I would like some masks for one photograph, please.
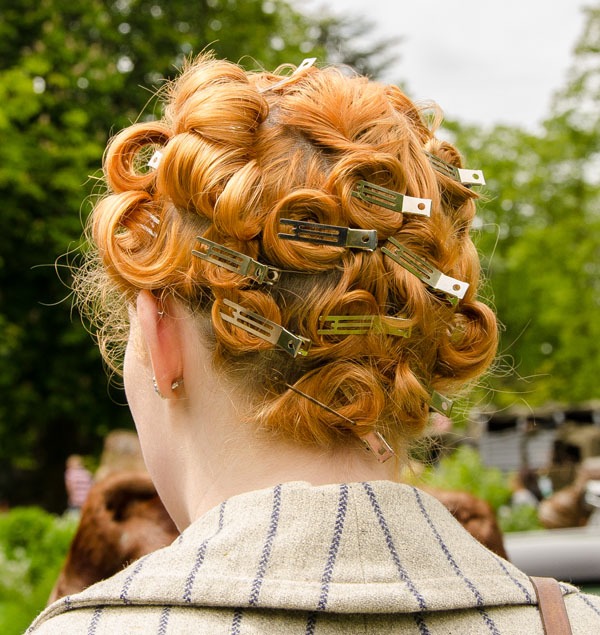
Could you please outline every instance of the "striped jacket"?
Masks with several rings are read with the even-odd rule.
[[[299,481],[233,497],[194,522],[171,546],[146,556],[113,577],[48,607],[27,631],[38,635],[63,634],[114,635],[141,633],[145,635],[352,634],[492,634],[537,635],[543,632],[533,589],[526,575],[476,542],[437,500],[410,486],[381,481],[315,487]],[[600,597],[584,595],[565,583],[562,588],[574,635],[600,634]]]

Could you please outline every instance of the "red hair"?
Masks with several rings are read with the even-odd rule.
[[[105,157],[105,171],[109,192],[97,205],[90,221],[98,258],[80,272],[79,289],[108,315],[117,315],[107,297],[130,303],[141,288],[174,295],[194,310],[211,317],[215,367],[221,372],[253,382],[245,387],[257,396],[253,420],[260,426],[292,440],[328,447],[378,429],[396,449],[420,433],[428,417],[431,390],[452,394],[486,370],[496,353],[497,329],[494,313],[477,298],[479,261],[468,231],[475,213],[474,192],[432,168],[426,151],[460,167],[460,154],[448,143],[437,140],[415,105],[399,90],[335,68],[310,68],[269,90],[282,76],[268,73],[247,73],[234,64],[204,55],[189,64],[169,87],[163,120],[132,125],[112,139]],[[281,218],[376,230],[380,248],[390,236],[446,274],[470,284],[464,298],[455,305],[378,250],[370,252],[279,239]],[[221,319],[220,309],[227,298],[313,342],[309,355],[293,359],[271,344]],[[286,271],[275,285],[261,285],[192,255],[199,235]],[[366,335],[321,335],[319,317],[328,315],[403,316],[413,328],[409,338],[372,332]],[[351,195],[358,180],[366,180],[406,195],[431,199],[431,217],[411,216],[379,207]],[[118,318],[105,323],[100,333],[103,351],[120,350],[115,343],[124,329]],[[348,422],[286,388],[288,382],[356,423],[352,434]],[[157,147],[164,154],[156,171],[144,168],[144,160]]]

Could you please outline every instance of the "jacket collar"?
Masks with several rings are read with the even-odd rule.
[[[482,546],[464,530],[437,500],[413,487],[385,481],[315,486],[300,481],[232,497],[194,523],[170,546],[142,558],[117,575],[77,595],[60,600],[47,610],[46,617],[77,607],[130,604],[143,605],[252,607],[350,613],[407,613],[514,604],[536,604],[535,593],[526,575]]]

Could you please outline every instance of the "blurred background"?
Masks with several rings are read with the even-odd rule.
[[[450,3],[438,0],[419,3],[402,0],[133,0],[0,0],[0,507],[0,571],[0,625],[15,619],[9,606],[38,607],[48,589],[38,582],[57,573],[25,548],[35,543],[46,558],[61,559],[74,525],[53,520],[67,508],[64,474],[67,457],[81,454],[89,473],[96,471],[105,438],[112,429],[134,429],[118,378],[107,378],[94,342],[71,304],[68,264],[77,261],[82,225],[99,191],[102,153],[109,137],[132,121],[160,116],[155,90],[174,74],[185,56],[207,49],[249,68],[270,68],[316,56],[320,63],[346,63],[375,78],[402,86],[413,100],[436,101],[447,114],[442,133],[459,145],[468,167],[483,169],[487,180],[473,233],[487,275],[482,294],[495,308],[503,326],[497,367],[454,410],[452,420],[433,420],[428,440],[414,459],[446,466],[425,468],[424,479],[465,489],[492,501],[495,510],[509,507],[520,469],[532,470],[546,497],[576,482],[583,461],[600,455],[600,218],[600,3],[569,0]],[[541,526],[534,507],[518,516],[506,514],[505,529],[530,529]]]

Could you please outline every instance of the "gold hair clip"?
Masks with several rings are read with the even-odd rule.
[[[156,150],[151,157],[147,164],[147,166],[153,169],[159,168],[158,167],[162,159],[163,155],[162,151],[158,150]]]
[[[352,195],[366,202],[370,203],[398,212],[430,216],[431,212],[431,199],[419,198],[408,196],[369,182],[364,180],[361,180],[356,183],[355,187],[352,191]]]
[[[232,309],[232,314],[220,311],[221,318],[225,321],[231,323],[247,332],[275,345],[285,351],[294,358],[298,355],[307,356],[311,343],[309,339],[293,334],[281,326],[225,298],[223,302],[226,306]]]
[[[406,327],[407,320],[404,318],[376,315],[357,315],[335,316],[329,315],[319,317],[319,322],[324,326],[316,331],[318,334],[329,335],[363,335],[371,333],[391,335],[395,335],[408,338],[411,334],[412,326]]]
[[[284,85],[301,72],[310,67],[313,66],[317,58],[313,57],[304,59],[300,65],[296,68],[290,76],[286,77],[272,85],[259,89],[258,93],[262,93],[276,89]]]
[[[464,168],[459,168],[442,160],[438,157],[428,152],[425,152],[432,165],[433,168],[440,173],[443,174],[464,185],[485,185],[486,183],[482,170],[475,170]]]
[[[431,395],[430,408],[431,409],[441,414],[450,417],[453,407],[453,401],[437,392],[438,391],[433,391]]]
[[[209,248],[205,251],[192,250],[193,255],[213,264],[217,265],[228,270],[250,278],[259,283],[272,284],[278,281],[280,277],[281,271],[274,267],[260,263],[249,256],[236,251],[197,235],[197,240],[203,245]]]
[[[291,226],[294,233],[278,233],[278,237],[287,240],[293,240],[317,244],[322,244],[374,251],[377,247],[377,234],[376,230],[353,229],[345,227],[281,218],[281,224]]]
[[[391,458],[395,454],[392,448],[378,431],[373,431],[359,437],[367,449],[373,453],[379,462],[384,462]],[[349,418],[339,413],[333,409],[295,387],[286,383],[286,387],[332,414],[345,421],[353,427],[356,427],[356,422]]]
[[[433,288],[448,294],[457,298],[463,298],[469,286],[469,283],[463,282],[446,275],[422,258],[415,254],[392,237],[388,237],[388,241],[396,248],[393,251],[384,246],[381,251],[405,269]]]

